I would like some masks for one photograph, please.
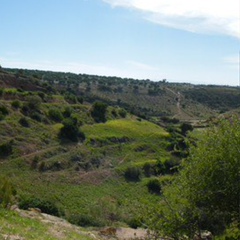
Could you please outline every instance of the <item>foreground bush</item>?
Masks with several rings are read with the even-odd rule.
[[[239,201],[240,197],[240,141],[240,122],[237,116],[229,120],[221,120],[218,124],[205,131],[197,143],[197,145],[192,145],[190,149],[190,155],[181,165],[179,174],[170,186],[164,189],[164,198],[162,209],[156,216],[155,223],[158,222],[158,226],[154,225],[157,230],[161,229],[165,235],[179,240],[184,234],[192,238],[195,233],[201,230],[209,230],[215,235],[221,235],[234,219],[239,225],[240,221],[239,209],[240,203]]]
[[[22,209],[26,210],[30,208],[38,208],[43,212],[52,215],[56,216],[60,216],[61,214],[61,212],[54,203],[49,201],[40,199],[38,198],[31,197],[29,198],[22,198],[19,203],[19,208]]]

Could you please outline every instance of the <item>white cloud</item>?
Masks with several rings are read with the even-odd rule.
[[[142,12],[144,18],[148,20],[161,25],[193,32],[213,34],[222,34],[229,35],[240,38],[240,5],[239,0],[102,0],[114,7],[122,7],[134,9]]]

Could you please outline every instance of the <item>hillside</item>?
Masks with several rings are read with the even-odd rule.
[[[161,117],[177,118],[183,121],[199,120],[203,120],[234,109],[240,107],[240,89],[237,87],[201,85],[170,83],[165,80],[161,80],[157,82],[153,82],[149,80],[139,80],[114,77],[108,77],[91,75],[54,72],[33,70],[4,69],[9,73],[24,81],[20,76],[26,76],[25,81],[27,79],[34,80],[49,90],[53,88],[58,91],[67,91],[72,94],[82,97],[84,101],[92,102],[97,99],[114,106],[119,106],[124,108],[136,115],[149,119],[153,119],[158,122]],[[24,89],[28,90],[31,86],[24,84]],[[16,88],[22,87],[16,84]]]
[[[149,211],[158,208],[161,197],[162,189],[172,181],[180,163],[188,154],[188,147],[186,142],[187,132],[193,130],[189,122],[194,126],[203,127],[213,118],[225,113],[237,112],[240,104],[240,93],[238,88],[222,86],[197,86],[186,84],[175,84],[164,81],[156,82],[94,76],[26,70],[8,69],[0,69],[0,186],[13,186],[13,203],[18,203],[20,209],[39,208],[45,213],[64,218],[74,224],[84,227],[94,227],[101,228],[105,226],[124,227],[146,227]],[[196,137],[198,132],[193,132]]]

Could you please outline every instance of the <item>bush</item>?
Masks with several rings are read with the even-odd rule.
[[[158,179],[154,178],[155,179],[150,179],[146,185],[148,189],[149,192],[153,194],[161,194],[161,185]]]
[[[4,143],[0,145],[0,156],[3,157],[9,156],[12,152],[12,150],[13,140],[10,141],[5,143]]]
[[[95,102],[92,107],[91,110],[91,115],[95,121],[95,122],[99,123],[102,122],[106,122],[107,118],[106,120],[106,115],[107,105],[105,103],[99,102]]]
[[[70,107],[69,106],[65,107],[65,108],[63,112],[63,116],[66,118],[69,118],[71,115],[73,111],[74,110]]]
[[[42,103],[42,99],[38,96],[34,95],[36,96],[29,96],[27,99],[27,104],[28,108],[32,111],[39,111],[41,103]]]
[[[9,114],[9,112],[6,106],[2,105],[0,105],[0,114],[4,115],[5,116]]]
[[[124,109],[120,109],[118,113],[122,118],[125,118],[127,114],[127,113]]]
[[[16,109],[20,108],[21,104],[19,100],[14,100],[11,104],[12,107]]]
[[[4,89],[2,88],[0,88],[0,97],[2,97],[4,93]]]
[[[127,223],[129,226],[130,227],[134,229],[136,229],[143,226],[142,225],[142,224],[140,220],[136,218],[131,218],[131,219],[127,221]]]
[[[104,225],[100,222],[97,222],[96,219],[95,220],[92,216],[85,214],[74,214],[69,217],[68,216],[68,221],[73,224],[83,227],[88,227],[92,226],[97,227],[101,227]]]
[[[41,114],[37,112],[34,112],[30,114],[30,117],[34,120],[39,121],[37,122],[42,122],[43,120],[43,118]]]
[[[133,167],[129,167],[125,170],[124,175],[125,179],[129,181],[138,181],[140,180],[141,172],[139,168],[132,166]]]
[[[63,123],[63,127],[60,129],[60,133],[59,134],[60,138],[71,140],[71,141],[76,142],[80,139],[83,140],[85,139],[85,135],[78,127],[77,119],[69,118],[65,119],[64,119],[62,123]]]
[[[21,119],[20,117],[19,123],[24,127],[29,127],[30,125],[28,119],[26,117],[22,117]]]
[[[44,200],[37,198],[31,197],[29,198],[22,198],[19,203],[19,208],[22,209],[26,210],[30,208],[38,208],[43,212],[52,215],[56,216],[60,216],[62,214],[60,214],[61,212],[54,203],[50,201]]]
[[[63,116],[59,109],[55,108],[50,108],[48,112],[49,117],[54,121],[59,122],[61,122],[63,120]]]

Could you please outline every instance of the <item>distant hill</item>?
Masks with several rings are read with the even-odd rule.
[[[81,74],[77,74],[56,72],[32,70],[4,69],[10,76],[3,81],[3,72],[0,76],[2,80],[2,85],[13,86],[17,88],[22,88],[25,90],[35,88],[35,90],[50,91],[52,87],[56,91],[64,92],[77,96],[82,97],[85,102],[93,102],[96,100],[101,100],[113,106],[119,106],[124,108],[136,115],[149,119],[165,117],[176,118],[183,121],[200,120],[207,119],[212,116],[216,116],[220,113],[224,113],[234,109],[240,107],[240,89],[236,87],[205,85],[196,85],[184,83],[170,83],[165,80],[157,82],[153,82],[149,80],[139,80],[115,77],[109,77]],[[33,87],[32,82],[40,84]]]

